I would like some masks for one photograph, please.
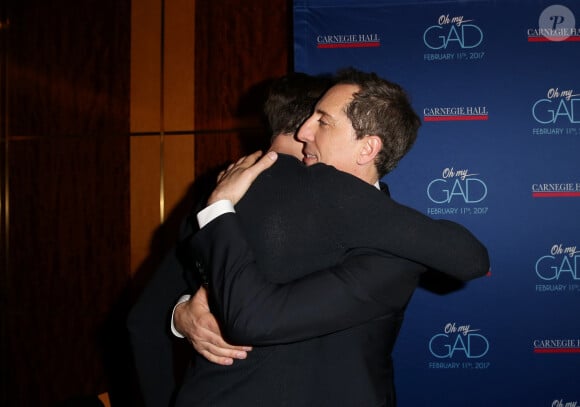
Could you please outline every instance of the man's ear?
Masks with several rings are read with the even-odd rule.
[[[358,157],[358,164],[362,165],[374,162],[375,158],[382,149],[382,142],[379,136],[373,135],[368,135],[361,139],[362,145]]]

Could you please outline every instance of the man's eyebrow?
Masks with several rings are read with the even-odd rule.
[[[335,119],[332,115],[325,111],[319,108],[315,109],[316,113],[321,114],[321,115],[326,117],[334,121]]]

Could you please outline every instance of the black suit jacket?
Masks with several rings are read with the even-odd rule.
[[[201,267],[210,270],[210,290],[214,299],[213,308],[230,340],[257,345],[246,360],[229,367],[215,366],[198,356],[180,393],[177,406],[196,405],[357,406],[394,405],[390,356],[403,316],[404,309],[416,285],[423,264],[466,280],[486,273],[489,266],[486,249],[466,230],[453,222],[433,220],[409,208],[397,204],[375,188],[351,176],[324,165],[305,167],[295,159],[281,155],[276,164],[259,178],[236,208],[238,214],[223,215],[209,224],[191,239]],[[413,261],[393,257],[389,252]]]

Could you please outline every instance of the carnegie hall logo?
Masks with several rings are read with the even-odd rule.
[[[484,39],[484,34],[482,29],[476,24],[475,20],[462,15],[457,15],[449,13],[438,16],[434,24],[427,26],[423,33],[423,42],[429,52],[425,53],[423,59],[430,62],[447,61],[458,61],[481,60],[485,58],[485,52],[480,49]]]
[[[576,25],[576,21],[575,16],[570,9],[562,5],[551,5],[542,11],[538,20],[538,26],[527,30],[527,34],[528,42],[575,42],[580,41],[580,30]]]
[[[380,36],[376,33],[360,33],[356,34],[340,34],[318,35],[316,38],[317,48],[321,49],[336,48],[359,48],[380,47],[381,43]]]
[[[423,122],[430,122],[455,121],[481,121],[488,120],[489,116],[488,110],[486,106],[448,106],[450,107],[441,106],[439,107],[425,107],[423,110]]]
[[[580,339],[576,338],[556,338],[558,339],[550,338],[546,338],[542,339],[533,339],[533,347],[534,353],[540,354],[553,353],[580,353]]]
[[[569,292],[570,293],[580,293],[580,251],[575,244],[554,243],[545,254],[539,256],[536,260],[534,265],[534,269],[537,279],[535,287],[535,292],[558,294]]]
[[[480,216],[487,214],[488,208],[485,204],[485,200],[488,194],[488,189],[487,184],[481,175],[467,168],[463,168],[445,167],[438,176],[429,182],[426,192],[428,199],[434,204],[439,206],[427,208],[427,214],[431,216],[451,215]]]
[[[531,188],[532,198],[559,198],[580,197],[580,182],[561,182],[559,183],[536,183],[532,184]]]
[[[490,342],[481,330],[471,326],[470,324],[461,324],[454,322],[450,322],[444,325],[441,331],[431,336],[428,344],[429,352],[435,359],[428,362],[429,369],[487,369],[491,364],[483,359],[488,353],[490,349]]]

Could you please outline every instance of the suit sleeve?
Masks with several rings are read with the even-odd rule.
[[[352,231],[346,231],[356,238],[367,238],[367,236],[376,236],[382,231],[388,231],[375,240],[375,247],[393,254],[422,264],[429,268],[439,271],[462,281],[467,281],[483,276],[489,271],[490,265],[487,248],[467,229],[458,223],[443,219],[435,220],[411,208],[399,204],[388,197],[380,208],[380,212],[370,217],[375,221],[367,227],[372,229],[365,234],[355,233],[357,226],[356,220],[368,225],[368,213],[358,212],[359,216],[355,217],[355,222],[351,222]]]
[[[258,177],[246,195],[236,206],[239,219],[262,270],[266,272],[275,271],[272,281],[285,282],[336,263],[336,253],[346,248],[364,247],[376,249],[407,259],[464,281],[485,275],[489,270],[489,256],[486,248],[472,233],[458,223],[446,220],[435,220],[409,207],[400,204],[369,184],[351,175],[322,164],[306,167],[294,160],[287,160],[281,155],[275,165]]]
[[[405,307],[416,285],[422,266],[375,250],[359,249],[349,251],[340,265],[316,272],[288,283],[278,284],[268,281],[257,267],[253,253],[246,240],[236,215],[228,214],[217,218],[196,234],[192,240],[194,250],[208,272],[209,286],[213,299],[212,310],[223,324],[222,329],[229,340],[235,343],[249,343],[253,345],[265,345],[297,341],[326,334],[354,326],[390,312],[399,311]]]
[[[382,192],[357,179],[348,174],[323,166],[316,166],[314,174],[317,178],[311,184],[317,188],[314,192],[324,208],[326,218],[335,219],[334,226],[328,233],[340,237],[347,247],[372,247],[412,261],[446,274],[462,281],[468,281],[485,275],[489,270],[489,256],[486,247],[466,228],[455,222],[441,219],[435,220],[410,207],[400,204]]]

